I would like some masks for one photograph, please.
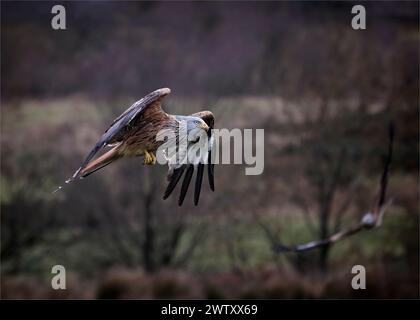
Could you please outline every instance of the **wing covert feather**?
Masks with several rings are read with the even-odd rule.
[[[164,112],[161,108],[161,99],[170,93],[172,91],[168,88],[162,88],[150,93],[141,99],[134,103],[134,104],[118,117],[116,118],[110,126],[101,137],[94,147],[90,152],[80,167],[75,173],[72,178],[73,179],[77,178],[80,171],[83,170],[96,154],[110,142],[119,134],[137,117],[143,113],[148,107],[152,106],[159,109]]]

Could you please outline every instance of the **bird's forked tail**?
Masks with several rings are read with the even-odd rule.
[[[120,158],[122,155],[118,152],[117,147],[113,148],[99,157],[91,161],[84,166],[80,167],[74,174],[72,177],[65,181],[66,185],[76,180],[84,178],[97,171],[103,168],[109,164]],[[57,192],[63,188],[63,186],[59,186],[53,193]]]

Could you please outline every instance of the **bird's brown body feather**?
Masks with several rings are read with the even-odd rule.
[[[109,141],[109,145],[115,145],[111,150],[99,157],[89,162],[85,168],[81,170],[81,175],[86,175],[95,170],[111,162],[123,157],[143,156],[145,151],[154,153],[164,141],[159,141],[155,138],[161,130],[169,129],[176,130],[179,124],[175,117],[162,111],[159,100],[151,105],[127,127],[115,137]]]
[[[138,117],[129,130],[119,140],[113,142],[122,142],[117,148],[120,153],[126,156],[135,156],[142,155],[144,151],[155,152],[164,141],[157,141],[156,137],[160,130],[171,129],[175,130],[178,126],[178,121],[173,116],[163,112],[160,108],[160,103],[156,102],[155,105],[150,106],[143,114]]]

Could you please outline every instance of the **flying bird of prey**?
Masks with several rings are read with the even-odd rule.
[[[172,115],[166,113],[162,108],[162,99],[172,91],[168,88],[162,88],[153,92],[136,102],[122,114],[114,120],[90,152],[80,167],[66,183],[72,182],[78,179],[84,178],[117,160],[126,157],[143,156],[145,165],[154,165],[156,161],[156,151],[164,142],[157,139],[157,135],[165,130],[170,130],[176,134],[174,143],[179,144],[181,140],[180,128],[184,126],[187,136],[185,141],[187,152],[197,147],[200,137],[204,137],[207,143],[204,157],[199,161],[186,162],[186,154],[184,154],[184,161],[172,162],[168,161],[169,167],[167,188],[162,199],[168,198],[185,172],[178,203],[182,205],[195,170],[197,172],[194,195],[194,205],[198,204],[203,177],[205,163],[208,167],[208,178],[210,187],[214,192],[214,166],[211,162],[211,151],[213,144],[212,130],[214,125],[214,117],[211,111],[202,111],[188,116]],[[103,149],[108,147],[112,148],[98,157],[98,153]],[[173,156],[168,154],[167,158]]]

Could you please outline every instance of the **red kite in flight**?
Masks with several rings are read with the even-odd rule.
[[[212,130],[214,125],[214,117],[211,111],[203,111],[187,116],[171,115],[162,110],[162,99],[172,91],[168,88],[162,88],[153,92],[136,102],[122,114],[114,120],[90,152],[80,167],[66,183],[69,183],[88,176],[120,158],[138,156],[144,156],[144,164],[153,166],[156,162],[156,151],[164,142],[157,139],[159,132],[170,130],[175,133],[176,144],[179,144],[180,139],[181,126],[185,127],[187,136],[185,140],[187,153],[193,148],[197,146],[202,133],[206,143],[205,156],[199,161],[169,162],[168,185],[163,197],[164,200],[170,195],[185,172],[178,204],[182,205],[194,171],[197,171],[194,196],[194,204],[198,205],[205,164],[208,164],[208,178],[210,187],[214,192],[214,166],[211,162],[211,151],[213,144]],[[96,155],[107,146],[110,150],[99,156]]]

